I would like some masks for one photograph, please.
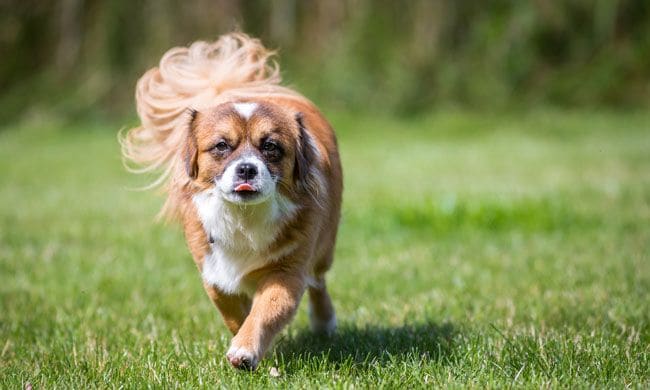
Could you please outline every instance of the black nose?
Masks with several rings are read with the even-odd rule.
[[[247,181],[254,178],[257,174],[257,169],[255,165],[254,164],[246,163],[242,163],[236,167],[236,173],[239,179],[246,181]]]

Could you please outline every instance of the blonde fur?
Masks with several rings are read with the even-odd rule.
[[[297,93],[280,85],[281,79],[277,63],[272,59],[275,53],[265,48],[258,40],[241,33],[230,33],[211,43],[199,41],[188,47],[172,48],[164,54],[158,66],[149,70],[139,79],[136,89],[136,103],[141,125],[119,136],[125,163],[130,171],[138,173],[161,171],[160,176],[146,188],[161,187],[167,195],[167,199],[161,211],[161,216],[176,219],[179,215],[182,200],[178,198],[179,191],[173,191],[189,183],[181,154],[182,146],[186,136],[189,120],[188,109],[199,110],[226,102],[266,97],[300,97]]]

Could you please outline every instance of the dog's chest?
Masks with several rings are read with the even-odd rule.
[[[242,208],[228,205],[217,195],[210,192],[194,195],[194,201],[199,217],[211,242],[210,249],[204,260],[202,272],[203,279],[208,283],[217,287],[225,293],[247,293],[246,288],[242,284],[242,278],[247,274],[266,265],[282,256],[292,249],[290,245],[286,245],[271,249],[281,229],[278,213],[274,204]]]
[[[228,250],[224,250],[213,245],[211,253],[206,256],[203,266],[202,275],[204,280],[211,285],[218,287],[221,291],[232,294],[236,293],[247,292],[242,283],[242,278],[248,273],[265,265],[269,261],[258,254],[234,253]]]

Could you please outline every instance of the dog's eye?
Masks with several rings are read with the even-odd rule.
[[[229,145],[224,141],[220,141],[212,148],[214,151],[223,152],[227,151],[229,149]]]
[[[266,152],[272,152],[277,150],[278,148],[277,144],[275,142],[271,141],[265,141],[262,146],[262,150]]]
[[[271,140],[264,140],[262,143],[260,148],[264,157],[269,161],[273,162],[277,162],[281,159],[283,155],[283,151],[281,145],[275,141]]]

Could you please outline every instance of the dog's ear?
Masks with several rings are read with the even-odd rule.
[[[196,138],[194,131],[195,120],[198,113],[195,109],[189,109],[190,120],[187,126],[187,134],[183,151],[183,157],[185,161],[185,165],[186,171],[189,177],[194,180],[198,177],[198,147]]]
[[[297,113],[295,119],[299,128],[299,134],[296,151],[296,159],[294,167],[294,178],[297,187],[300,191],[309,193],[315,195],[318,193],[319,185],[317,178],[316,168],[313,166],[316,162],[318,152],[311,136],[305,127],[302,113]]]

